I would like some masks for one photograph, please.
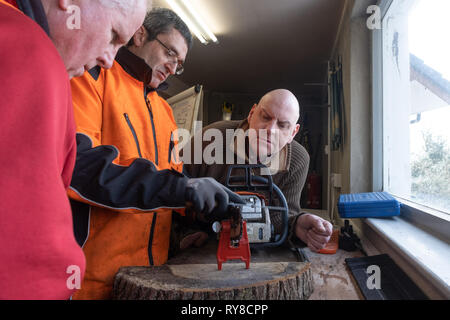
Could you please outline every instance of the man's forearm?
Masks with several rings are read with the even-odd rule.
[[[184,192],[188,178],[180,173],[173,170],[159,170],[149,161],[145,159],[137,159],[129,166],[121,166],[113,164],[113,160],[118,156],[118,150],[112,146],[101,146],[94,148],[88,136],[81,134],[77,134],[77,158],[70,188],[69,195],[72,199],[87,203],[92,205],[106,207],[116,210],[122,210],[142,212],[155,210],[159,208],[181,208],[185,206]]]

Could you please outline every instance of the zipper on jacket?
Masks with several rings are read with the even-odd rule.
[[[154,231],[156,223],[157,216],[157,212],[154,212],[152,221],[151,226],[148,245],[148,250],[149,264],[150,266],[154,265],[153,255],[152,250],[152,244],[154,235]]]
[[[132,133],[137,147],[138,153],[140,158],[142,158],[142,156],[139,143],[136,132],[135,131],[134,127],[133,127],[131,122],[127,113],[124,113],[124,116],[130,129]]]
[[[170,164],[172,157],[171,158],[172,154],[172,151],[174,147],[175,144],[173,140],[173,133],[172,131],[169,144],[169,148],[168,163]]]
[[[156,131],[155,127],[153,114],[152,112],[152,108],[149,98],[148,100],[146,89],[144,89],[144,96],[147,106],[150,116],[153,133],[154,144],[155,152],[155,164],[158,165],[158,148],[156,136]]]

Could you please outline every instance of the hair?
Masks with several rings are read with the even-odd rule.
[[[186,42],[189,50],[191,49],[193,42],[192,34],[187,26],[184,22],[176,13],[169,9],[165,8],[154,8],[148,12],[145,18],[143,25],[146,30],[148,34],[147,40],[151,41],[155,40],[158,35],[162,33],[169,33],[172,29],[176,29],[182,35]],[[128,47],[134,45],[133,37],[126,46]]]

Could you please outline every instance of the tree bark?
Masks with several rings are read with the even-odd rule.
[[[124,300],[224,300],[297,300],[308,299],[313,290],[313,283],[312,274],[309,262],[256,262],[250,264],[250,269],[246,269],[243,263],[232,263],[223,263],[222,271],[218,271],[217,264],[185,264],[142,267],[122,267],[116,275],[113,290],[113,299]]]

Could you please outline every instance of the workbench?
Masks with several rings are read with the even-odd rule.
[[[304,250],[311,262],[311,266],[314,284],[314,291],[308,300],[362,300],[364,298],[345,263],[345,259],[348,258],[362,257],[364,255],[359,251],[349,252],[339,249],[335,254],[330,255],[314,253],[307,248]]]

